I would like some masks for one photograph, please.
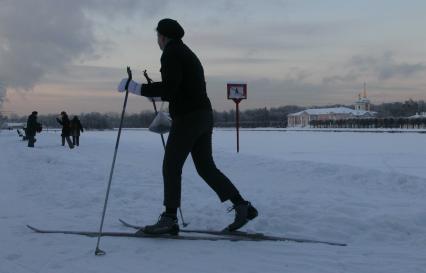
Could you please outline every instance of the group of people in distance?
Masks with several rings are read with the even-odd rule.
[[[62,111],[60,115],[62,117],[56,119],[59,124],[62,125],[62,131],[61,135],[62,139],[62,146],[65,146],[65,139],[68,144],[69,148],[72,149],[76,146],[79,146],[79,142],[80,132],[83,132],[83,128],[80,121],[77,116],[74,116],[72,120],[70,121],[66,112]],[[72,141],[71,142],[70,136],[72,137]]]
[[[79,146],[79,142],[80,132],[83,132],[84,130],[80,121],[78,117],[74,116],[72,120],[70,120],[66,112],[62,111],[60,114],[60,118],[56,118],[57,122],[62,126],[61,139],[62,137],[62,146],[65,146],[65,141],[67,142],[70,149],[72,149],[76,146]],[[34,143],[36,142],[36,133],[40,133],[42,130],[42,125],[37,120],[38,111],[33,111],[27,120],[27,124],[25,129],[26,139],[28,142],[28,147],[34,147]]]

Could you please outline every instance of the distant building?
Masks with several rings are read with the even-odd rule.
[[[366,87],[366,83],[364,83],[364,90],[362,95],[362,97],[360,93],[358,96],[358,100],[356,102],[355,100],[354,106],[355,110],[371,111],[370,110],[370,101],[367,97]]]
[[[295,113],[287,115],[288,127],[305,127],[310,125],[310,121],[315,120],[336,120],[356,118],[368,118],[373,117],[378,113],[370,111],[370,101],[367,97],[366,89],[366,85],[364,82],[364,90],[363,95],[359,94],[358,100],[354,102],[354,110],[346,107],[326,108],[308,109]]]
[[[356,110],[345,107],[337,107],[335,108],[328,108],[308,109],[295,113],[289,114],[287,118],[288,122],[288,127],[304,127],[309,126],[311,120],[337,120],[355,118],[364,118],[373,117],[377,114],[375,112],[360,110]]]
[[[420,118],[426,118],[426,112],[419,112],[421,113],[417,113],[414,115],[407,118],[409,118],[413,119]]]

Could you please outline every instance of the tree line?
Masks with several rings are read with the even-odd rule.
[[[415,101],[410,99],[404,102],[383,103],[379,105],[371,105],[371,111],[377,112],[376,119],[360,119],[341,121],[337,122],[333,121],[328,122],[329,126],[354,126],[361,126],[359,128],[383,128],[379,126],[390,126],[386,128],[396,128],[402,124],[407,124],[403,126],[425,126],[411,123],[415,121],[403,120],[408,117],[414,115],[419,112],[426,112],[426,104],[423,100]],[[287,127],[287,115],[304,110],[308,108],[327,108],[345,106],[343,107],[354,108],[350,105],[342,105],[317,106],[304,107],[293,105],[284,106],[273,108],[259,108],[240,111],[240,127],[246,128],[263,127]],[[82,113],[78,115],[85,129],[95,129],[99,130],[117,128],[119,125],[121,117],[119,113],[101,113],[94,112],[90,113]],[[150,124],[155,116],[154,111],[141,111],[143,112],[132,114],[126,114],[123,123],[123,128],[147,128]],[[225,111],[218,111],[214,110],[214,114],[215,127],[235,127],[235,110]],[[39,115],[38,120],[42,123],[44,128],[60,128],[56,120],[57,114],[50,114],[48,115]],[[0,122],[26,122],[27,116],[22,116],[12,115],[9,117],[0,114]],[[327,126],[325,123],[321,124],[311,124],[316,127],[323,126]],[[355,125],[355,120],[358,120],[359,125]],[[71,113],[70,117],[74,116]]]

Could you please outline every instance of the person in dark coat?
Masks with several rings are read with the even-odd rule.
[[[79,142],[80,132],[82,132],[84,131],[81,123],[78,117],[76,116],[74,116],[70,123],[71,129],[72,141],[73,145],[79,146]]]
[[[172,124],[167,141],[163,162],[164,200],[165,211],[161,215],[157,223],[143,228],[140,232],[154,234],[177,234],[179,230],[176,214],[181,202],[181,179],[182,169],[187,156],[191,153],[197,172],[216,193],[222,202],[230,200],[235,210],[235,220],[225,229],[232,231],[240,228],[259,214],[252,204],[244,199],[233,184],[216,166],[212,156],[212,142],[213,120],[212,107],[206,92],[206,84],[202,65],[198,58],[181,39],[184,35],[184,30],[177,21],[170,19],[164,19],[159,21],[157,28],[157,42],[162,51],[161,62],[161,73],[162,81],[142,85],[126,78],[121,81],[118,87],[118,92],[124,92],[127,84],[129,92],[151,98],[160,96],[163,101],[168,101]]]
[[[37,116],[38,112],[37,111],[33,111],[29,116],[27,120],[26,131],[26,135],[28,142],[28,147],[34,147],[34,144],[36,141],[35,137],[36,133],[41,131],[41,125],[37,120]]]
[[[74,147],[74,146],[70,138],[71,130],[70,125],[70,121],[66,112],[64,111],[62,111],[60,115],[61,115],[61,119],[57,118],[56,119],[59,124],[62,125],[62,131],[61,135],[62,139],[62,146],[65,146],[65,140],[66,140],[68,144],[70,149],[73,149]]]

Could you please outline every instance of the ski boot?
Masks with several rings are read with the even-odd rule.
[[[258,211],[252,206],[250,202],[246,201],[238,205],[235,205],[228,210],[228,212],[235,210],[235,217],[234,222],[230,224],[227,228],[224,229],[224,231],[235,231],[245,225],[248,221],[253,219],[257,217],[258,215]]]
[[[177,217],[173,214],[169,214],[164,212],[160,215],[159,219],[156,224],[150,225],[148,225],[141,229],[136,232],[136,234],[149,234],[156,235],[163,234],[178,235],[179,231],[179,227]]]

